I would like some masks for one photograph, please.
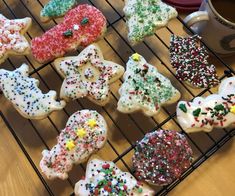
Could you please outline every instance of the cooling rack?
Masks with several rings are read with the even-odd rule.
[[[104,107],[97,106],[85,99],[78,100],[70,103],[61,111],[55,112],[45,119],[40,121],[35,121],[24,119],[15,111],[5,99],[0,99],[2,105],[0,109],[0,115],[17,142],[19,146],[45,188],[45,195],[73,195],[73,190],[74,184],[85,174],[85,165],[83,164],[74,167],[66,181],[48,181],[40,172],[38,164],[41,158],[41,151],[44,149],[50,149],[56,142],[56,137],[64,126],[69,116],[76,111],[84,108],[95,109],[104,116],[110,129],[107,144],[98,153],[103,159],[112,160],[122,169],[133,173],[131,159],[136,141],[141,139],[147,132],[159,129],[173,129],[185,134],[189,142],[193,149],[195,159],[191,167],[186,170],[179,179],[167,186],[161,187],[155,187],[156,195],[165,195],[169,192],[189,175],[234,136],[235,130],[231,129],[214,130],[212,133],[204,133],[189,134],[185,133],[176,120],[175,105],[164,107],[158,115],[151,118],[148,118],[139,113],[127,115],[116,112],[117,101],[119,97],[118,93],[118,89],[123,80],[120,80],[111,86],[111,103]],[[187,28],[180,17],[171,21],[167,27],[157,31],[154,35],[148,38],[142,43],[134,47],[131,46],[126,39],[126,33],[125,19],[122,10],[124,3],[122,0],[81,0],[81,3],[86,3],[94,5],[103,12],[108,21],[108,31],[105,37],[101,40],[98,43],[102,50],[106,59],[112,60],[125,66],[129,56],[135,52],[142,54],[152,64],[156,65],[159,71],[171,80],[175,87],[181,91],[183,100],[191,100],[197,96],[207,96],[212,93],[216,92],[216,88],[210,89],[192,89],[183,83],[178,81],[169,62],[169,39],[171,34],[184,35],[183,27],[187,29],[189,33],[194,34],[191,30]],[[2,0],[0,3],[0,12],[9,18],[21,18],[29,15],[33,20],[33,25],[26,35],[30,41],[33,37],[38,36],[62,20],[63,19],[57,19],[45,24],[40,22],[39,13],[43,6],[48,0]],[[42,65],[37,63],[30,55],[22,57],[10,57],[1,67],[12,70],[19,66],[25,61],[30,67],[30,76],[40,79],[40,87],[45,92],[51,89],[55,89],[58,93],[63,80],[53,67],[51,62]],[[205,45],[211,53],[211,61],[217,66],[220,79],[231,76],[235,74],[234,69],[228,65],[209,48]],[[79,52],[74,52],[69,55],[75,55]]]

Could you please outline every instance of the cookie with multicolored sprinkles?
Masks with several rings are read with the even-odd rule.
[[[29,66],[24,63],[21,67],[13,71],[8,71],[4,69],[0,69],[0,91],[2,91],[5,97],[10,101],[11,101],[16,110],[24,117],[30,119],[42,119],[48,116],[52,111],[59,110],[63,109],[65,105],[65,101],[56,101],[56,91],[50,91],[46,94],[43,94],[41,90],[38,87],[40,82],[36,79],[29,77]]]
[[[197,97],[191,102],[184,101],[180,101],[177,106],[177,118],[179,123],[185,131],[189,133],[194,132],[203,131],[208,132],[212,131],[214,127],[219,128],[224,128],[229,126],[235,124],[235,77],[231,77],[223,80],[219,87],[218,94],[212,94],[205,98],[201,97]]]
[[[101,38],[106,31],[106,26],[107,22],[105,16],[98,9],[93,6],[86,4],[82,4],[70,10],[65,16],[63,22],[57,25],[43,34],[42,36],[32,39],[31,45],[32,53],[36,60],[41,63],[45,63],[55,59],[56,58],[64,56],[68,52],[76,50],[80,46],[85,47]]]
[[[4,62],[6,58],[10,55],[26,55],[28,54],[30,50],[30,46],[24,35],[31,25],[31,18],[27,17],[26,18],[9,20],[1,14],[0,15],[0,64]]]
[[[132,55],[127,63],[126,70],[124,74],[124,82],[119,90],[120,98],[118,102],[118,106],[117,108],[120,112],[127,113],[131,113],[139,110],[143,111],[145,115],[150,116],[156,115],[160,110],[161,106],[171,104],[177,101],[180,97],[180,92],[174,88],[169,79],[165,77],[158,72],[157,68],[152,65],[147,63],[145,59],[140,55],[136,53]]]
[[[132,159],[135,172],[135,176],[140,180],[144,180],[149,183],[154,185],[161,186],[167,185],[171,183],[175,180],[179,178],[184,171],[189,168],[192,163],[193,159],[193,153],[191,148],[187,141],[186,137],[182,134],[175,131],[165,130],[159,130],[151,133],[147,133],[143,139],[139,142],[138,142]]]
[[[147,36],[153,35],[156,31],[158,29],[163,27],[167,25],[168,21],[176,17],[177,17],[178,13],[177,13],[176,9],[164,3],[160,0],[125,0],[125,6],[123,11],[124,11],[126,17],[126,21],[128,28],[129,31],[128,36],[129,41],[133,44],[135,44],[141,41]]]
[[[208,52],[204,46],[199,43],[201,38],[197,35],[190,37],[186,38],[180,37],[176,35],[172,35],[170,43],[170,55],[171,63],[173,67],[176,71],[176,76],[180,81],[184,81],[191,86],[199,88],[205,88],[217,86],[219,82],[218,77],[216,73],[216,69],[214,65],[208,62],[208,56],[209,58]]]
[[[120,65],[113,62],[104,60],[102,53],[98,45],[92,44],[83,50],[78,56],[61,58],[55,60],[54,64],[59,73],[65,78],[63,83],[61,89],[60,97],[68,101],[71,99],[74,100],[79,98],[86,97],[93,102],[99,105],[103,106],[109,102],[110,93],[109,90],[109,85],[117,80],[122,76],[124,72],[124,68]]]
[[[62,17],[64,15],[71,9],[77,5],[78,4],[78,0],[50,0],[43,8],[40,13],[40,18],[42,22],[46,22],[54,18]]]
[[[151,188],[142,182],[137,181],[130,173],[126,172],[122,172],[113,162],[109,161],[105,161],[101,160],[98,156],[92,156],[88,162],[86,170],[86,176],[81,180],[76,183],[74,191],[76,196],[88,196],[93,195],[95,196],[104,195],[133,196],[131,195],[140,196],[153,196],[154,192]]]
[[[68,173],[72,168],[73,164],[77,164],[85,162],[89,157],[92,154],[102,148],[106,141],[107,137],[107,126],[104,118],[97,112],[93,110],[82,110],[75,113],[69,118],[65,128],[61,132],[57,139],[58,141],[56,145],[50,150],[45,150],[42,152],[43,156],[42,160],[40,162],[40,167],[42,171],[46,176],[49,179],[59,178],[64,180],[68,178]]]

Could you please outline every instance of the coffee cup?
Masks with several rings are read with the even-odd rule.
[[[218,54],[225,55],[235,53],[235,10],[234,12],[235,6],[235,0],[203,0],[203,1],[198,11],[191,14],[186,17],[184,21],[193,31],[201,36],[203,40],[212,50]]]

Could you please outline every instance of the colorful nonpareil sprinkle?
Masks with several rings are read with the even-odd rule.
[[[85,178],[76,183],[75,188],[75,194],[78,195],[88,196],[92,195],[97,196],[101,195],[114,196],[130,196],[134,195],[151,196],[155,193],[146,185],[142,183],[137,181],[131,174],[126,172],[122,172],[113,162],[105,161],[95,158],[96,159],[91,158],[93,159],[88,162]]]
[[[73,165],[84,162],[90,155],[98,150],[105,144],[107,136],[107,127],[106,123],[104,119],[100,114],[95,111],[87,110],[82,110],[73,114],[69,119],[66,125],[65,129],[63,129],[58,137],[58,143],[50,150],[45,150],[42,152],[43,156],[40,165],[42,172],[50,179],[58,178],[62,179],[66,179],[68,177],[68,173],[71,169]],[[90,119],[95,119],[97,126],[91,127],[86,123]]]
[[[192,86],[200,88],[206,88],[216,86],[219,82],[215,66],[209,63],[208,60],[209,55],[205,47],[199,43],[201,38],[197,35],[192,37],[184,38],[174,35],[171,36],[170,51],[171,63],[173,67],[176,71],[176,77],[181,81],[185,81]]]
[[[205,131],[207,132],[211,131],[214,127],[218,127],[223,128],[235,123],[235,77],[231,77],[222,81],[222,82],[219,88],[218,94],[209,95],[208,97],[204,98],[200,97],[196,97],[192,102],[188,102],[182,101],[178,103],[177,110],[177,118],[179,122],[183,129],[187,132]],[[182,107],[184,104],[184,108]]]
[[[137,144],[133,158],[133,164],[135,171],[136,177],[140,180],[144,180],[152,184],[160,186],[167,185],[171,183],[175,180],[180,177],[183,172],[190,166],[193,160],[192,154],[193,154],[192,150],[187,141],[185,136],[175,131],[165,130],[160,130],[150,133],[146,134],[144,138],[139,142]]]

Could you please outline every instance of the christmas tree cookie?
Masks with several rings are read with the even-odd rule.
[[[56,101],[56,91],[50,91],[46,94],[43,94],[39,88],[38,89],[39,81],[33,78],[29,78],[29,69],[28,65],[24,64],[22,66],[14,71],[8,71],[0,68],[0,91],[2,91],[6,98],[11,101],[13,105],[20,114],[26,118],[33,119],[40,119],[44,118],[49,115],[52,111],[57,110],[61,110],[65,106],[65,102],[63,101],[60,102]]]
[[[118,107],[117,109],[121,112],[126,113],[130,113],[138,110],[142,110],[147,116],[152,116],[158,113],[162,105],[170,104],[176,102],[180,98],[180,94],[178,90],[173,87],[169,79],[166,78],[158,72],[157,68],[152,65],[148,64],[142,56],[138,54],[133,54],[129,59],[127,63],[127,69],[124,75],[124,82],[119,90],[120,98],[118,102]]]
[[[192,102],[180,101],[177,106],[177,118],[179,123],[185,131],[189,133],[192,132],[202,131],[209,132],[215,127],[220,128],[224,128],[229,126],[235,123],[235,77],[231,77],[222,81],[218,90],[218,94],[212,94],[205,98],[201,97],[196,97]]]
[[[78,4],[78,0],[50,0],[44,7],[41,11],[40,14],[41,20],[44,22],[46,22],[50,20],[51,19],[63,16],[64,15],[71,9]]]
[[[84,49],[77,57],[67,57],[58,59],[54,61],[54,65],[58,71],[65,79],[62,85],[61,90],[60,97],[68,101],[71,99],[75,100],[79,98],[86,97],[96,104],[103,106],[109,102],[109,85],[117,80],[122,76],[124,72],[124,68],[120,65],[113,62],[104,60],[102,53],[98,46],[93,44]]]
[[[158,29],[163,27],[167,25],[168,21],[172,19],[173,18],[177,17],[177,11],[172,7],[164,3],[160,0],[125,0],[125,4],[124,11],[126,18],[126,22],[129,30],[128,37],[129,41],[133,44],[135,44],[141,41],[147,36],[153,35],[156,31]]]
[[[215,66],[211,64],[209,64],[208,59],[208,53],[206,49],[203,45],[200,45],[200,39],[201,39],[198,35],[191,37],[185,38],[179,37],[175,35],[172,35],[170,45],[170,51],[171,63],[173,67],[176,71],[177,78],[181,81],[186,81],[190,85],[194,87],[201,88],[206,88],[216,86],[219,82]]]
[[[75,113],[69,118],[65,128],[61,132],[57,139],[58,141],[56,145],[50,150],[45,150],[42,152],[43,156],[42,160],[40,162],[40,167],[42,171],[47,177],[49,179],[59,178],[64,180],[68,178],[68,173],[72,168],[73,164],[77,164],[85,162],[90,155],[98,150],[103,147],[106,141],[107,137],[107,127],[106,123],[104,119],[98,112],[91,110],[82,110]]]
[[[100,158],[96,156],[92,156],[87,164],[86,175],[84,178],[76,183],[74,192],[76,196],[88,196],[92,195],[96,196],[101,195],[133,196],[154,196],[154,191],[150,187],[143,183],[136,180],[130,173],[126,172],[122,172],[113,162],[109,161],[104,161],[100,159]]]

